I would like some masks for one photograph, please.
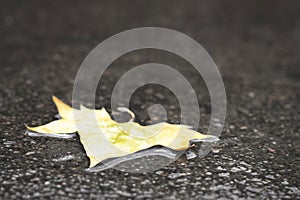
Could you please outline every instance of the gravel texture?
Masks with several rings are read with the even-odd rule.
[[[129,1],[0,1],[0,161],[0,199],[43,199],[47,198],[68,199],[126,199],[300,199],[300,162],[299,158],[300,132],[300,69],[299,65],[300,35],[300,5],[299,1]],[[88,160],[78,138],[66,139],[28,137],[25,133],[24,123],[38,125],[53,120],[57,110],[50,100],[53,93],[70,104],[75,76],[82,61],[91,49],[108,37],[125,30],[143,26],[156,26],[174,29],[189,35],[203,45],[218,65],[226,87],[228,105],[226,122],[220,140],[209,155],[201,159],[197,158],[190,160],[183,158],[155,172],[139,174],[126,173],[111,169],[100,172],[90,173],[83,171],[88,165]],[[200,131],[206,131],[210,117],[210,100],[201,78],[197,76],[187,62],[171,54],[152,50],[145,50],[128,54],[115,61],[101,80],[96,101],[97,107],[110,107],[110,96],[114,84],[122,74],[131,67],[140,64],[154,61],[167,64],[180,70],[188,79],[198,93],[201,113]],[[168,122],[180,123],[180,112],[178,103],[174,95],[165,88],[155,85],[149,85],[138,90],[132,98],[131,107],[137,114],[137,121],[143,124],[150,123],[146,108],[156,103],[163,103],[168,113]]]

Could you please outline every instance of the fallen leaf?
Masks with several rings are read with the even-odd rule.
[[[31,127],[26,125],[26,129],[40,133],[49,134],[62,134],[78,132],[82,144],[90,160],[90,167],[94,166],[105,159],[123,156],[157,145],[161,145],[176,150],[185,150],[189,148],[191,140],[205,140],[216,139],[215,136],[201,134],[193,130],[188,126],[184,125],[170,124],[164,122],[148,126],[144,126],[132,121],[123,123],[119,123],[113,120],[105,109],[95,110],[80,106],[80,109],[75,109],[66,104],[53,95],[53,100],[57,108],[61,119],[56,120],[44,125],[36,127]]]

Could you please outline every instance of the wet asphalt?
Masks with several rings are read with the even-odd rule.
[[[0,1],[0,153],[0,199],[185,199],[300,199],[300,162],[299,158],[300,110],[300,69],[299,65],[300,27],[299,1],[117,1],[74,1],[70,2],[54,1]],[[88,167],[88,160],[78,138],[64,139],[36,137],[30,137],[25,134],[24,123],[31,125],[39,125],[55,119],[56,110],[50,99],[53,94],[70,104],[76,72],[84,58],[95,46],[108,37],[125,30],[144,26],[154,26],[170,28],[183,32],[198,41],[207,50],[218,66],[223,78],[227,94],[227,116],[221,139],[206,157],[187,160],[183,157],[167,166],[153,172],[138,174],[122,172],[113,169],[92,173],[83,170]],[[113,86],[121,75],[133,66],[149,62],[157,62],[167,64],[179,70],[185,75],[197,92],[200,105],[201,117],[199,131],[206,132],[210,117],[210,98],[202,80],[187,62],[169,53],[151,50],[132,52],[120,58],[111,65],[101,80],[97,91],[96,106],[110,108],[110,97]],[[148,85],[136,91],[130,102],[131,109],[137,114],[136,121],[142,124],[149,124],[147,108],[157,102],[165,106],[170,123],[180,123],[180,111],[178,102],[172,93],[162,86]]]

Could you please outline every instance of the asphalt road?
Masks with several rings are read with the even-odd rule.
[[[0,1],[0,142],[0,199],[42,199],[46,198],[69,199],[103,198],[158,199],[300,199],[299,125],[300,79],[299,55],[300,35],[300,1],[124,1],[68,1]],[[90,173],[83,171],[88,165],[88,160],[78,138],[66,139],[28,137],[25,133],[24,123],[38,125],[53,120],[57,110],[51,102],[53,93],[70,104],[75,76],[81,63],[90,50],[106,38],[122,31],[143,26],[155,26],[175,29],[190,36],[202,44],[216,62],[223,77],[227,94],[227,117],[220,141],[206,157],[187,160],[183,158],[155,172],[139,174],[127,173],[111,169],[100,172]],[[97,107],[110,107],[110,97],[113,86],[123,72],[138,64],[155,61],[168,64],[180,70],[184,74],[199,93],[201,116],[200,131],[206,132],[210,116],[210,99],[201,79],[186,62],[168,53],[148,50],[129,54],[115,61],[101,80],[96,101]],[[137,114],[137,122],[144,124],[150,123],[146,108],[155,103],[163,103],[168,111],[168,122],[180,123],[178,103],[175,97],[165,88],[152,85],[137,90],[131,102],[131,107]]]

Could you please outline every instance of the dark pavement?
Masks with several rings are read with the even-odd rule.
[[[0,199],[32,199],[36,198],[79,199],[129,198],[136,199],[300,199],[300,136],[300,65],[300,1],[148,1],[142,0],[130,1],[9,1],[0,0],[0,141]],[[66,139],[28,137],[25,133],[24,124],[39,125],[53,120],[56,110],[50,99],[53,94],[70,104],[75,76],[81,63],[90,50],[106,38],[125,30],[145,26],[158,26],[177,30],[190,36],[204,46],[219,67],[226,88],[228,105],[226,122],[219,142],[210,154],[202,159],[187,160],[183,158],[155,172],[140,174],[125,173],[112,169],[94,173],[89,173],[82,170],[88,167],[88,160],[78,138]],[[147,50],[128,54],[115,61],[101,80],[97,97],[97,107],[110,107],[110,97],[113,85],[128,68],[143,63],[156,61],[167,64],[181,70],[197,91],[201,91],[199,95],[201,115],[200,131],[206,131],[210,117],[210,99],[200,77],[195,76],[191,67],[185,61],[165,52]],[[168,110],[168,122],[179,123],[179,114],[178,103],[172,94],[166,88],[150,85],[137,91],[131,102],[131,107],[137,114],[137,121],[145,125],[150,121],[146,110],[152,103],[163,103]]]

